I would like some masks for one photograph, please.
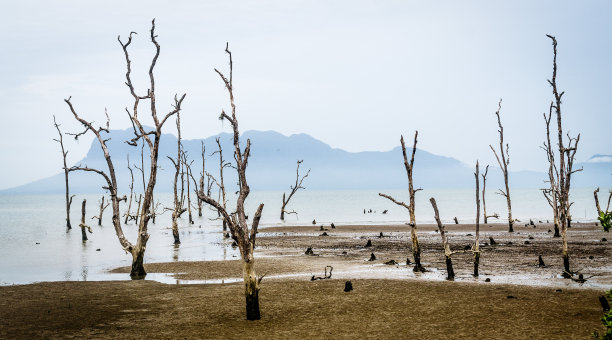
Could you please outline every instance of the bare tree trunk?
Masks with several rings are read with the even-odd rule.
[[[130,172],[131,178],[130,189],[130,193],[128,207],[125,216],[124,224],[127,224],[130,216],[131,207],[133,196],[134,179],[132,167],[131,169],[129,159],[129,153],[127,157],[127,161],[128,165],[127,166]]]
[[[306,189],[302,185],[303,180],[310,174],[310,168],[308,171],[300,180],[299,173],[299,169],[300,165],[304,160],[298,160],[297,163],[296,176],[296,180],[294,185],[290,187],[291,191],[288,197],[285,200],[285,193],[283,193],[281,212],[280,219],[284,222],[284,217],[285,211],[289,214],[298,214],[294,211],[286,211],[286,206],[289,202],[295,193],[300,189]]]
[[[86,212],[86,199],[83,199],[82,204],[82,208],[81,221],[80,225],[82,233],[82,240],[83,242],[88,240],[88,238],[86,232],[86,231],[89,227],[89,226],[85,224]]]
[[[508,165],[510,161],[509,154],[509,146],[506,142],[506,150],[504,151],[503,131],[503,127],[501,123],[500,116],[501,104],[502,100],[500,99],[496,113],[499,129],[498,131],[500,135],[500,148],[501,160],[494,148],[490,145],[491,149],[494,153],[501,170],[503,172],[506,191],[500,189],[499,192],[502,195],[506,197],[508,209],[508,214],[509,232],[513,232],[513,226],[514,220],[512,216],[511,201],[509,188],[508,171]]]
[[[91,219],[96,218],[98,219],[98,225],[101,226],[102,224],[103,213],[105,209],[109,206],[110,203],[106,203],[106,206],[104,203],[105,198],[106,197],[102,196],[100,204],[99,216],[95,216]]]
[[[480,225],[479,227],[480,214],[479,181],[479,164],[477,160],[476,167],[475,177],[476,181],[476,215],[475,238],[475,242],[473,250],[474,256],[474,270],[473,277],[479,277],[479,272],[478,270],[480,257],[479,242],[479,233]]]
[[[178,228],[178,224],[177,220],[181,214],[182,205],[179,199],[178,192],[178,179],[181,168],[182,161],[181,152],[182,147],[181,144],[180,114],[181,113],[177,113],[176,117],[177,137],[177,155],[176,160],[168,156],[168,157],[172,162],[175,168],[174,183],[173,187],[174,201],[174,208],[172,212],[172,231],[174,240],[174,244],[177,245],[181,243]]]
[[[483,174],[482,175],[483,184],[482,195],[483,215],[484,223],[487,224],[488,222],[488,218],[486,210],[486,202],[485,198],[486,184],[486,178],[488,171],[489,165],[487,165],[485,169],[485,173]]]
[[[435,219],[437,223],[439,232],[441,236],[443,244],[445,256],[445,260],[447,269],[447,280],[454,280],[455,275],[452,264],[452,258],[451,260],[452,253],[448,244],[447,237],[445,233],[445,228],[440,219],[438,210],[436,202],[433,197],[429,199],[434,211],[435,215]]]
[[[415,190],[413,184],[413,174],[414,158],[416,151],[418,131],[415,131],[414,142],[410,162],[408,160],[403,134],[400,139],[405,167],[408,179],[408,185],[410,200],[410,205],[405,204],[404,202],[400,202],[389,196],[381,193],[379,195],[388,199],[395,203],[408,209],[410,217],[411,235],[412,249],[415,265],[413,269],[414,272],[423,272],[426,270],[422,265],[420,256],[421,252],[417,232],[417,228],[415,214],[415,193],[421,190],[420,188]]]
[[[224,183],[223,168],[228,167],[232,164],[224,162],[222,151],[222,148],[220,142],[220,137],[216,137],[216,142],[218,146],[218,151],[213,152],[213,155],[218,152],[219,156],[219,162],[220,182],[217,183],[219,187],[219,192],[222,197],[222,205],[225,210],[227,208],[226,203],[227,203]],[[227,231],[227,225],[228,221],[223,217],[223,231]],[[218,212],[221,217],[223,215],[219,212]]]
[[[183,156],[183,164],[184,164],[187,175],[187,202],[188,216],[188,220],[189,224],[194,224],[194,222],[192,216],[191,206],[190,193],[190,183],[189,179],[191,175],[191,163],[187,163],[187,157],[185,152],[184,151],[182,152]]]
[[[199,182],[199,189],[198,191],[203,194],[204,194],[204,187],[205,167],[205,148],[204,143],[205,142],[201,141],[202,159],[202,170]],[[197,204],[198,202],[198,216],[202,218],[202,205],[203,201],[198,197]],[[197,194],[196,192],[196,196],[198,196]]]
[[[60,130],[59,126],[56,122],[55,117],[53,115],[54,125],[58,132],[59,139],[53,139],[60,144],[63,160],[63,168],[65,176],[65,188],[66,210],[66,225],[67,229],[71,229],[70,214],[70,209],[72,201],[73,196],[69,196],[69,174],[70,170],[67,165],[66,157],[68,153],[65,149],[63,143],[63,136]]]
[[[150,33],[150,38],[156,49],[149,71],[150,86],[144,96],[136,94],[131,79],[131,63],[128,52],[128,46],[132,43],[133,31],[130,35],[128,40],[125,44],[118,38],[124,52],[127,66],[126,83],[134,100],[132,111],[126,110],[133,126],[135,137],[126,143],[133,146],[137,145],[138,140],[143,139],[148,145],[150,152],[150,166],[149,177],[141,207],[137,213],[140,216],[136,244],[132,244],[124,235],[120,219],[119,201],[123,199],[118,197],[118,187],[113,163],[106,142],[109,140],[102,137],[102,132],[109,133],[109,118],[107,114],[107,122],[105,127],[94,128],[93,124],[83,119],[78,115],[69,98],[65,100],[76,120],[80,122],[86,129],[82,133],[74,134],[76,138],[88,132],[93,132],[103,152],[108,168],[108,173],[101,170],[82,166],[73,167],[73,170],[77,170],[94,172],[102,176],[108,185],[104,188],[109,190],[113,209],[112,221],[119,241],[124,250],[132,255],[132,269],[130,275],[132,279],[143,279],[146,274],[143,264],[144,253],[149,236],[147,229],[150,217],[149,213],[155,185],[158,166],[159,145],[162,134],[161,128],[168,118],[180,111],[185,94],[179,98],[175,95],[173,109],[159,120],[157,113],[155,90],[155,82],[153,71],[159,55],[160,47],[156,39],[155,30],[155,23],[153,19]],[[139,104],[141,100],[149,100],[152,119],[155,125],[154,130],[147,131],[140,122],[138,115]]]
[[[246,170],[250,153],[251,142],[247,139],[244,151],[241,150],[239,139],[239,132],[233,93],[233,85],[232,81],[233,73],[232,57],[227,45],[225,51],[229,55],[230,75],[228,80],[219,70],[215,69],[223,81],[229,94],[232,112],[231,117],[222,111],[220,118],[230,121],[233,131],[234,156],[238,177],[239,191],[235,212],[230,215],[222,204],[207,195],[198,194],[203,201],[217,209],[229,227],[232,237],[238,245],[243,263],[243,278],[245,287],[246,309],[247,320],[256,320],[260,319],[259,293],[261,277],[257,277],[254,266],[254,252],[257,230],[264,205],[260,204],[253,218],[250,230],[247,224],[244,203],[250,192],[246,176]],[[224,164],[221,160],[221,170]]]

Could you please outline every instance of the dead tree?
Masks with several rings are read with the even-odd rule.
[[[563,141],[562,118],[561,107],[563,92],[559,93],[557,87],[556,79],[557,67],[556,61],[557,55],[557,42],[555,36],[547,35],[552,41],[554,55],[553,62],[553,71],[552,80],[548,81],[552,88],[554,98],[549,109],[549,117],[552,116],[553,108],[556,114],[558,135],[558,155],[559,163],[557,164],[551,156],[552,151],[552,147],[549,147],[548,158],[549,162],[555,162],[552,166],[554,174],[550,194],[554,203],[553,210],[557,210],[558,217],[561,229],[562,245],[562,254],[564,266],[563,276],[570,279],[572,275],[570,269],[569,256],[567,240],[567,229],[569,220],[571,204],[569,200],[571,177],[572,174],[583,169],[572,170],[578,143],[580,138],[580,134],[575,138],[571,138],[568,133],[568,143],[566,147]],[[550,121],[550,117],[547,121],[547,128]],[[549,135],[546,140],[551,140]],[[547,134],[550,134],[548,127]]]
[[[455,276],[453,268],[452,263],[451,257],[453,253],[450,249],[445,231],[445,228],[440,219],[438,210],[437,205],[435,199],[431,196],[430,202],[434,210],[434,216],[438,226],[439,233],[442,239],[444,249],[446,266],[447,270],[447,280],[454,280],[454,276]]]
[[[125,217],[124,224],[127,224],[130,216],[131,206],[134,193],[133,192],[134,184],[134,180],[133,171],[130,165],[129,157],[128,153],[127,160],[127,166],[130,173],[131,179],[130,186],[130,193],[128,207],[126,212],[125,213]]]
[[[187,159],[187,155],[185,151],[182,151],[183,163],[186,172],[187,184],[187,202],[188,220],[189,224],[194,224],[194,222],[192,216],[191,206],[190,193],[190,183],[189,178],[192,177],[191,172],[191,166],[193,162],[194,161],[192,161],[188,163]]]
[[[548,174],[549,180],[548,178],[549,187],[547,188],[541,189],[543,194],[553,211],[553,216],[554,232],[553,237],[561,237],[559,229],[559,222],[558,191],[559,191],[557,179],[559,175],[555,162],[555,157],[550,136],[550,124],[552,117],[553,109],[554,105],[551,101],[548,117],[544,112],[544,118],[546,125],[546,134],[547,138],[542,147],[546,152],[549,165]]]
[[[259,297],[259,286],[261,278],[257,277],[254,265],[254,252],[257,230],[264,204],[260,204],[252,220],[252,225],[250,229],[247,224],[244,203],[250,192],[246,176],[246,171],[250,154],[251,142],[247,139],[245,150],[241,150],[239,139],[240,136],[233,91],[233,69],[231,53],[227,44],[225,51],[229,56],[229,79],[221,72],[215,68],[216,73],[220,76],[228,92],[231,106],[231,116],[222,111],[219,119],[229,121],[232,127],[233,133],[234,156],[238,178],[239,191],[236,204],[236,211],[229,213],[223,205],[208,195],[199,195],[202,200],[220,212],[229,227],[232,237],[238,246],[243,263],[243,274],[246,304],[246,316],[248,320],[260,320]]]
[[[598,197],[599,187],[593,192],[597,211],[597,217],[603,227],[604,231],[609,232],[610,228],[612,224],[612,211],[610,211],[610,204],[612,197],[612,190],[609,191],[609,195],[607,205],[605,211],[600,208],[599,200]]]
[[[92,228],[85,223],[86,215],[86,199],[83,199],[82,203],[82,207],[81,222],[79,226],[81,227],[82,235],[82,241],[84,242],[88,240],[87,236],[86,231],[88,231],[92,234]]]
[[[105,198],[103,195],[100,202],[99,216],[93,216],[92,219],[98,219],[98,225],[101,226],[102,224],[103,213],[105,209],[109,206],[110,202],[107,202],[105,205]]]
[[[414,189],[413,180],[413,172],[414,158],[416,150],[418,131],[415,131],[414,140],[410,162],[408,160],[403,134],[400,139],[403,154],[404,164],[408,179],[408,184],[410,205],[396,200],[392,197],[385,194],[379,193],[379,196],[384,197],[396,204],[404,207],[409,210],[410,219],[411,233],[412,249],[415,265],[413,269],[414,272],[424,272],[425,268],[421,264],[420,253],[420,248],[417,233],[417,228],[415,216],[415,193],[423,189]]]
[[[479,242],[479,233],[480,225],[479,227],[480,213],[480,200],[479,193],[480,195],[479,184],[479,164],[477,160],[476,165],[476,170],[474,174],[476,182],[476,213],[475,236],[475,241],[474,246],[472,250],[474,255],[474,271],[473,276],[478,278],[479,274],[478,270],[480,257]]]
[[[219,194],[223,200],[221,202],[224,209],[226,209],[227,205],[226,193],[224,183],[223,169],[226,167],[231,167],[231,163],[224,161],[223,156],[222,149],[219,136],[215,139],[218,146],[218,150],[212,153],[211,156],[217,153],[219,154],[219,171],[220,179],[218,182],[212,175],[208,178],[212,178],[214,182],[216,182],[219,189]],[[227,231],[227,223],[230,221],[226,221],[225,217],[221,216],[223,220],[222,225],[223,223],[223,231]]]
[[[505,185],[505,192],[500,188],[498,193],[507,198],[508,214],[509,232],[513,232],[513,225],[514,221],[512,217],[511,201],[509,188],[508,171],[508,165],[510,161],[509,154],[509,145],[510,144],[506,143],[506,148],[504,152],[504,144],[503,127],[501,123],[500,116],[501,104],[502,100],[500,99],[496,113],[499,129],[498,131],[500,136],[500,148],[501,160],[496,151],[491,144],[490,146],[491,150],[492,150],[503,173]]]
[[[181,154],[181,140],[180,117],[180,113],[177,113],[176,117],[177,135],[177,156],[175,160],[169,156],[167,156],[171,161],[175,168],[174,183],[173,187],[174,201],[174,208],[172,214],[172,231],[174,239],[174,244],[177,245],[181,243],[178,229],[178,225],[177,220],[181,214],[182,206],[178,194],[178,180],[181,168],[182,159]]]
[[[204,188],[205,166],[205,148],[204,143],[205,142],[201,141],[201,146],[202,154],[201,152],[202,160],[202,171],[200,175],[199,183],[199,187],[194,181],[195,190],[197,190],[196,194],[196,198],[198,196],[198,192],[204,194]],[[198,216],[202,218],[202,205],[203,201],[198,197],[197,199],[198,209]]]
[[[155,47],[156,51],[149,68],[150,87],[146,90],[146,95],[137,95],[131,80],[131,62],[128,52],[128,48],[132,41],[133,31],[129,36],[128,41],[124,44],[119,36],[118,40],[122,47],[125,57],[127,66],[126,79],[126,84],[134,100],[132,112],[126,109],[134,130],[135,137],[126,143],[133,146],[137,145],[138,140],[143,139],[148,145],[150,152],[150,165],[149,178],[139,214],[141,218],[139,222],[136,244],[131,243],[124,235],[120,219],[118,187],[115,170],[107,144],[108,139],[102,136],[102,133],[109,133],[109,119],[107,114],[106,127],[95,128],[92,123],[80,117],[69,98],[64,100],[75,118],[86,128],[83,132],[75,134],[75,138],[90,132],[94,134],[103,152],[108,171],[81,166],[74,167],[75,170],[93,172],[102,176],[107,184],[104,188],[109,191],[113,210],[112,221],[119,241],[124,250],[132,255],[132,266],[130,274],[132,279],[142,279],[147,275],[143,265],[144,254],[149,236],[147,228],[150,217],[148,213],[152,202],[153,191],[156,183],[158,154],[159,154],[159,146],[162,134],[162,127],[169,118],[181,110],[181,105],[185,97],[185,93],[179,98],[175,95],[173,108],[162,119],[158,119],[156,102],[154,70],[160,51],[160,46],[156,40],[155,29],[155,20],[153,20],[150,32],[150,38]],[[153,130],[145,130],[138,115],[140,103],[145,100],[150,100],[150,105],[147,110],[151,112],[152,120],[155,126]]]
[[[286,211],[286,207],[290,200],[296,192],[300,189],[306,189],[302,185],[303,180],[310,174],[310,168],[308,171],[300,180],[299,169],[300,165],[304,160],[298,160],[297,163],[296,176],[296,180],[294,185],[290,187],[291,191],[288,197],[286,199],[285,193],[283,193],[282,204],[280,218],[283,222],[285,213],[290,214],[298,214],[294,211]]]
[[[69,193],[69,174],[70,170],[67,165],[66,157],[68,153],[65,149],[63,143],[63,136],[60,130],[59,126],[56,122],[55,115],[53,117],[54,125],[57,130],[60,139],[52,139],[60,144],[63,160],[63,168],[65,176],[65,188],[66,210],[66,225],[67,229],[71,229],[70,214],[70,209],[72,201],[74,195],[70,196]]]
[[[481,175],[482,177],[482,181],[483,185],[482,194],[483,215],[485,225],[487,222],[488,224],[488,219],[489,217],[494,218],[499,218],[499,216],[496,212],[492,215],[487,215],[486,208],[485,191],[486,193],[486,179],[488,172],[489,165],[487,165],[485,169],[485,173]]]

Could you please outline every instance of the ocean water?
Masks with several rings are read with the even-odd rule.
[[[66,231],[64,195],[0,195],[0,285],[19,284],[43,281],[78,280],[105,280],[128,279],[127,274],[109,274],[106,270],[131,264],[131,257],[122,250],[111,223],[112,207],[106,208],[101,227],[91,217],[98,214],[100,194],[75,196],[71,212],[72,230]],[[377,191],[370,190],[322,191],[299,190],[287,208],[299,213],[286,215],[284,223],[280,221],[281,192],[252,192],[246,203],[247,212],[252,215],[259,203],[265,203],[260,227],[283,225],[310,225],[314,219],[318,224],[400,224],[408,221],[408,211],[379,196]],[[161,262],[234,259],[238,256],[238,251],[230,246],[231,242],[223,237],[217,213],[205,207],[203,217],[197,217],[197,210],[193,210],[194,224],[188,225],[186,212],[179,222],[182,245],[175,248],[170,227],[170,211],[157,217],[156,224],[149,224],[150,237],[144,262]],[[424,190],[416,193],[416,215],[418,223],[434,223],[433,210],[429,202],[429,197],[435,197],[444,223],[451,223],[455,215],[461,223],[473,223],[475,219],[475,192],[471,190]],[[541,192],[533,189],[517,189],[511,191],[514,217],[526,222],[552,219],[552,212]],[[572,213],[574,221],[593,221],[596,217],[592,188],[578,188],[572,190]],[[507,211],[505,198],[495,193],[492,187],[486,194],[488,215],[498,212],[500,220],[490,219],[494,223],[507,223]],[[87,199],[87,222],[93,229],[87,242],[81,242],[80,220],[82,199]],[[409,202],[407,190],[388,190],[383,192],[405,202]],[[123,227],[125,235],[131,241],[135,239],[137,227],[131,222]],[[154,197],[165,206],[172,206],[172,194],[160,193]],[[235,202],[235,195],[229,195],[228,202]]]

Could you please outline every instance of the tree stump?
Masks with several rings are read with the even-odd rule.
[[[370,241],[369,239],[364,247],[372,247],[371,239]]]
[[[345,282],[344,292],[349,292],[353,290],[353,286],[351,281],[350,280]]]
[[[376,255],[375,257],[374,253],[371,253],[370,259],[367,261],[375,261],[376,259]]]
[[[541,255],[539,255],[538,262],[538,267],[544,267],[546,266]]]

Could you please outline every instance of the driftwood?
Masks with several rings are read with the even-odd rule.
[[[493,152],[502,171],[504,177],[505,187],[506,190],[499,189],[498,193],[506,198],[508,209],[508,214],[509,232],[513,232],[513,225],[515,221],[512,217],[512,213],[508,174],[508,166],[510,161],[509,152],[509,145],[510,144],[506,143],[504,151],[504,144],[503,127],[501,123],[500,115],[502,99],[501,98],[498,104],[498,110],[494,113],[496,114],[499,128],[498,132],[500,136],[500,151],[501,159],[491,144],[490,147]]]
[[[325,267],[325,273],[323,277],[313,275],[311,278],[311,281],[319,280],[330,279],[332,276],[333,267],[328,265],[328,266]]]
[[[216,209],[227,223],[232,236],[240,250],[243,266],[243,275],[246,304],[246,316],[248,320],[260,320],[259,295],[259,286],[261,279],[257,277],[254,265],[254,251],[257,232],[264,204],[260,204],[252,220],[251,228],[248,228],[244,205],[250,192],[250,188],[247,182],[246,172],[251,150],[251,141],[247,139],[245,147],[242,151],[239,140],[240,136],[234,100],[233,85],[233,68],[232,55],[227,44],[225,51],[229,57],[229,79],[217,69],[214,70],[221,78],[229,95],[231,110],[231,116],[222,111],[219,119],[228,121],[231,125],[233,132],[234,157],[238,179],[239,190],[236,205],[236,211],[230,214],[222,203],[208,195],[197,194],[203,201]],[[223,168],[223,162],[220,167]]]
[[[296,210],[288,211],[286,209],[286,207],[293,196],[299,189],[306,189],[302,185],[303,181],[309,174],[311,170],[309,169],[305,175],[300,179],[299,169],[301,164],[304,160],[298,160],[297,163],[296,175],[296,179],[295,184],[290,187],[291,191],[288,197],[283,193],[281,211],[280,218],[283,222],[285,213],[290,214],[297,214]]]
[[[403,202],[399,201],[388,195],[379,193],[379,196],[386,198],[396,204],[408,209],[410,217],[411,235],[412,249],[415,265],[412,271],[419,272],[424,272],[425,270],[421,263],[420,256],[421,252],[417,232],[417,228],[415,214],[415,193],[423,189],[414,189],[413,180],[414,159],[417,145],[418,131],[415,131],[414,140],[410,161],[408,161],[407,153],[403,136],[401,136],[400,141],[402,149],[404,164],[408,179],[408,184],[410,204],[409,205]]]
[[[54,114],[53,119],[54,125],[58,133],[59,137],[58,139],[52,139],[59,143],[61,148],[62,155],[63,161],[63,167],[65,178],[65,195],[66,203],[65,201],[66,207],[66,225],[67,229],[71,229],[70,214],[70,210],[72,202],[74,195],[70,196],[69,191],[69,174],[72,170],[67,167],[66,155],[67,157],[68,151],[64,149],[63,139],[63,135],[57,123]]]
[[[134,100],[134,104],[131,112],[126,108],[127,113],[131,121],[135,137],[126,142],[130,145],[136,146],[138,141],[142,139],[147,143],[150,151],[150,163],[149,180],[145,192],[141,210],[136,214],[140,216],[136,245],[129,241],[124,235],[120,219],[118,188],[114,166],[108,148],[106,144],[108,140],[102,136],[102,133],[109,133],[110,120],[107,113],[106,125],[98,128],[94,127],[92,122],[87,121],[80,117],[69,98],[65,100],[75,119],[81,123],[86,129],[82,132],[73,134],[76,138],[90,132],[94,134],[102,150],[108,168],[107,172],[102,170],[81,166],[72,167],[76,170],[92,172],[96,173],[103,177],[108,185],[103,188],[109,191],[113,210],[113,224],[120,243],[124,250],[132,255],[132,267],[130,275],[133,279],[142,279],[147,275],[143,265],[144,254],[149,236],[147,227],[150,217],[148,213],[151,205],[158,167],[157,164],[160,142],[162,134],[161,128],[169,118],[181,110],[181,106],[185,97],[184,93],[180,98],[175,95],[173,109],[160,119],[157,114],[155,87],[154,69],[159,55],[160,49],[155,32],[155,22],[153,19],[150,34],[150,38],[156,50],[149,69],[150,85],[145,95],[138,95],[133,87],[131,77],[131,61],[129,57],[128,48],[131,44],[134,32],[130,33],[126,44],[118,37],[124,53],[127,67],[126,78],[126,84]],[[150,106],[146,109],[150,110],[155,129],[147,131],[140,121],[138,114],[140,101],[150,100]]]

